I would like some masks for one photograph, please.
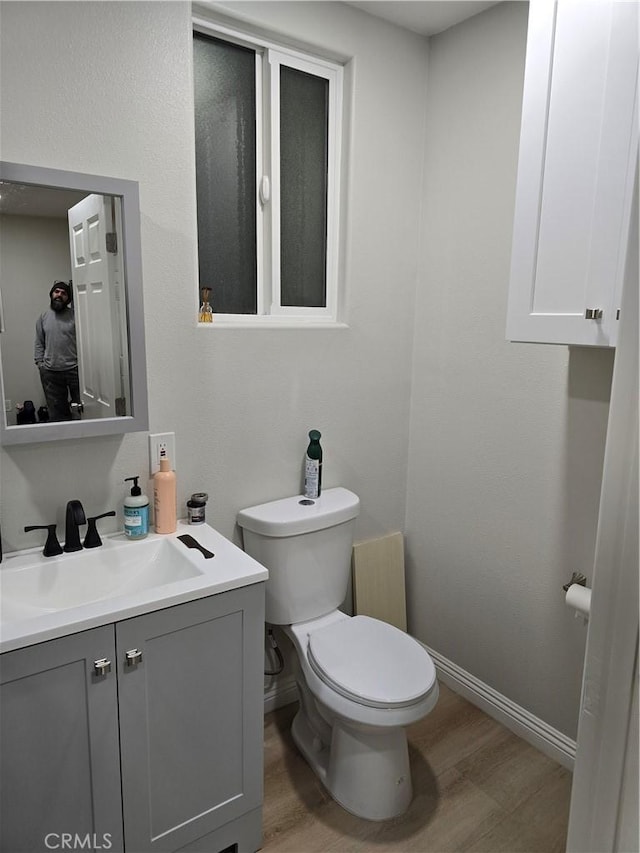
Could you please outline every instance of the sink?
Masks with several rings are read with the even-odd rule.
[[[205,523],[194,527],[180,520],[174,534],[150,533],[145,540],[129,541],[122,532],[104,536],[102,546],[47,558],[37,548],[7,553],[0,565],[0,654],[155,611],[264,581],[268,576],[267,570],[220,533]],[[215,556],[208,558],[195,547],[188,547],[179,537],[185,534]]]
[[[109,543],[112,547],[108,546],[61,555],[56,558],[44,558],[39,554],[21,557],[17,565],[4,569],[0,575],[1,613],[3,622],[24,618],[31,613],[54,612],[142,592],[176,582],[198,577],[202,572],[187,555],[186,547],[174,539],[156,539],[150,541]]]

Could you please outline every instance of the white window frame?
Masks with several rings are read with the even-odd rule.
[[[204,328],[224,326],[329,326],[343,325],[338,319],[341,148],[343,99],[343,68],[339,64],[281,46],[264,39],[194,16],[192,23],[194,31],[256,50],[256,164],[257,314],[219,314],[214,312],[214,323],[198,324]],[[326,305],[322,307],[282,306],[280,296],[280,180],[279,165],[280,143],[279,136],[280,114],[279,83],[280,69],[283,65],[326,79],[329,85],[328,100],[327,219],[326,250]]]

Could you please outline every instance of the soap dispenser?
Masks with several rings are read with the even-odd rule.
[[[124,532],[128,539],[141,539],[147,537],[149,530],[149,500],[147,496],[143,494],[141,489],[138,485],[138,476],[126,478],[125,482],[133,481],[134,485],[131,488],[130,494],[125,498],[124,505]]]

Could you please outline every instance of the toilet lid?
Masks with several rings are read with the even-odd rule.
[[[385,708],[402,707],[414,704],[431,690],[436,679],[434,664],[427,652],[417,641],[393,626],[375,619],[361,615],[342,620],[312,633],[308,642],[308,660],[317,675],[339,693],[363,705]]]

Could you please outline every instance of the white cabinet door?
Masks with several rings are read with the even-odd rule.
[[[507,328],[509,340],[614,347],[637,156],[637,123],[638,3],[604,0],[535,0],[530,6]]]

